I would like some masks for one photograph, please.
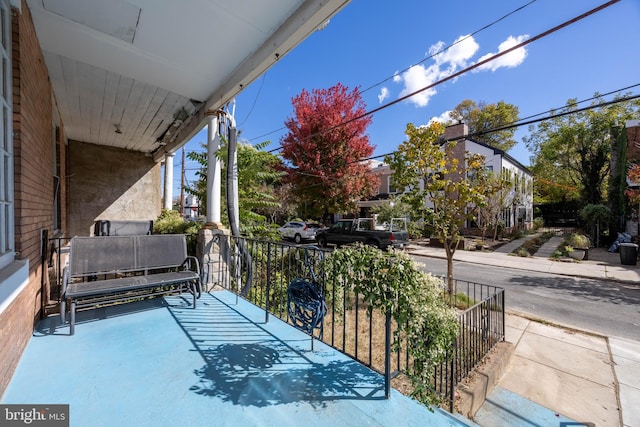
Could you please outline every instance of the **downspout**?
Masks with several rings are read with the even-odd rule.
[[[235,239],[237,248],[240,256],[244,261],[246,266],[246,279],[241,289],[241,296],[247,296],[252,286],[253,273],[252,268],[252,258],[246,246],[245,240],[241,238],[239,228],[239,211],[238,188],[237,149],[237,130],[233,113],[226,116],[229,118],[227,150],[227,169],[226,196],[228,217],[232,235]]]

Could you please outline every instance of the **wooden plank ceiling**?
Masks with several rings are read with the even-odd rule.
[[[69,139],[154,154],[160,160],[162,153],[175,151],[204,125],[205,111],[219,109],[275,62],[341,9],[349,0],[281,0],[265,1],[243,0],[65,0],[27,0],[51,80],[57,105]]]

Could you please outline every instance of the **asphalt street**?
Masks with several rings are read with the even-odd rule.
[[[503,287],[505,291],[506,305],[507,309],[552,323],[557,323],[607,335],[612,335],[640,341],[640,285],[626,284],[603,280],[588,279],[492,266],[454,261],[454,275],[456,279]],[[414,258],[425,266],[424,270],[438,276],[446,275],[446,260],[428,257],[414,256]]]

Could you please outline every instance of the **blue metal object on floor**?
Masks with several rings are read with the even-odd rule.
[[[486,399],[484,404],[476,414],[474,421],[482,426],[503,427],[578,427],[586,425],[558,414],[519,395],[509,391],[500,386],[496,386]]]
[[[200,426],[304,425],[308,427],[332,425],[349,426],[375,425],[380,426],[459,426],[472,425],[437,408],[433,411],[394,390],[390,399],[384,399],[384,382],[383,377],[319,341],[314,351],[309,351],[308,336],[276,318],[264,324],[264,311],[242,300],[236,305],[234,294],[223,291],[202,295],[195,310],[181,297],[168,297],[80,312],[76,321],[82,325],[72,337],[56,316],[43,320],[32,337],[1,403],[21,403],[70,404],[71,426]]]

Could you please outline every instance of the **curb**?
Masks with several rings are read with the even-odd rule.
[[[581,274],[577,273],[567,274],[560,272],[552,272],[534,268],[526,268],[518,267],[518,269],[526,271],[534,271],[547,274],[552,274],[578,278],[601,280],[606,281],[623,284],[637,284],[637,281],[631,280],[620,279],[613,277],[595,277],[592,275]],[[446,259],[445,255],[426,253],[419,253],[422,248],[418,247],[410,247],[406,249],[409,254],[429,258]],[[501,268],[509,268],[513,269],[516,267],[506,267],[497,263],[484,263],[476,261],[464,260],[458,260],[454,259],[454,262],[461,262],[482,265],[490,265]],[[548,261],[552,263],[557,261]],[[489,256],[488,259],[492,259]]]
[[[476,413],[484,403],[487,397],[498,383],[510,365],[512,357],[515,352],[515,344],[504,341],[497,344],[494,348],[483,360],[483,364],[477,367],[457,388],[458,397],[456,400],[456,410],[465,417],[473,420]]]

